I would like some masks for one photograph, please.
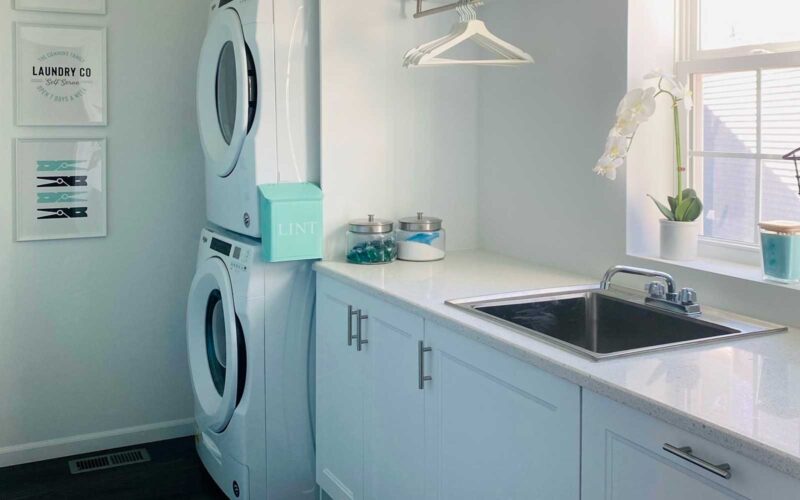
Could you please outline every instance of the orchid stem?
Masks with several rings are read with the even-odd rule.
[[[683,175],[682,152],[680,125],[680,120],[678,107],[678,103],[673,97],[673,109],[675,132],[675,143],[677,167],[677,204],[679,207],[683,200]]]

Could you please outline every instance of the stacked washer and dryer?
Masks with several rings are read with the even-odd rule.
[[[313,88],[316,75],[316,0],[213,0],[198,69],[198,118],[205,159],[208,227],[201,234],[196,274],[191,286],[187,310],[187,344],[195,399],[196,447],[203,465],[229,498],[284,499],[314,498],[315,492],[310,363],[314,286],[310,262],[266,263],[261,258],[258,185],[317,181],[316,140],[308,132],[317,120]]]

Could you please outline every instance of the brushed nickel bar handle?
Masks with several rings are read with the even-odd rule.
[[[348,346],[352,346],[354,337],[353,332],[353,316],[360,316],[360,310],[354,310],[353,306],[348,305],[348,310],[348,341],[347,339]]]
[[[716,465],[706,461],[693,455],[691,447],[676,447],[666,442],[663,446],[663,450],[691,463],[726,480],[731,479],[731,466],[727,463]]]
[[[362,315],[360,309],[355,312],[357,316],[356,335],[356,339],[357,351],[362,351],[362,347],[364,344],[368,344],[369,341],[365,339],[362,339],[362,322],[370,317],[367,315]]]
[[[424,385],[426,381],[431,381],[433,377],[425,375],[424,364],[424,353],[433,351],[431,347],[425,347],[423,341],[418,341],[418,382],[420,390],[424,390]]]

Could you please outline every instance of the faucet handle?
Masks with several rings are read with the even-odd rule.
[[[645,286],[645,290],[651,298],[662,299],[666,297],[666,288],[664,284],[659,281],[654,281],[649,283]]]
[[[678,297],[678,301],[683,305],[693,305],[697,304],[698,298],[697,294],[695,290],[691,288],[684,288],[679,291]]]

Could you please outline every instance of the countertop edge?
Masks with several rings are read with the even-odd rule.
[[[771,468],[800,480],[800,460],[770,446],[715,424],[614,384],[598,379],[576,369],[556,362],[545,355],[521,348],[496,337],[490,333],[463,323],[378,287],[373,286],[318,262],[314,267],[316,272],[338,280],[365,292],[376,294],[390,303],[415,314],[426,320],[448,328],[506,354],[526,362],[551,374],[688,432],[692,433]]]

